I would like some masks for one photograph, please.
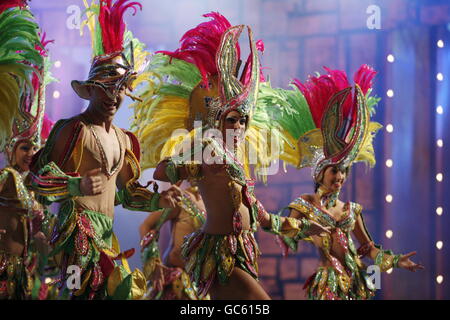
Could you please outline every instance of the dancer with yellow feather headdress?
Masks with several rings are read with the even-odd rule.
[[[46,238],[52,220],[51,214],[35,200],[34,194],[30,189],[30,177],[29,172],[32,157],[47,137],[52,124],[45,114],[45,86],[53,80],[49,70],[51,63],[47,55],[46,45],[50,42],[45,40],[45,33],[41,40],[39,28],[25,1],[5,0],[0,5],[0,32],[2,36],[0,40],[0,151],[5,152],[8,165],[0,171],[0,232],[0,265],[0,299],[46,299],[49,295],[48,286],[40,282],[40,277],[43,273],[47,258],[46,253]]]
[[[366,274],[366,268],[361,258],[368,255],[383,272],[395,267],[416,271],[424,267],[408,259],[416,252],[396,256],[390,251],[375,245],[364,223],[361,204],[351,202],[344,203],[339,198],[340,191],[353,163],[361,161],[373,166],[375,159],[372,143],[374,135],[382,126],[378,123],[369,120],[379,99],[371,96],[372,80],[376,72],[367,65],[362,65],[354,76],[355,85],[351,86],[344,71],[325,68],[327,74],[309,78],[304,84],[297,80],[293,80],[293,90],[278,89],[276,93],[268,91],[263,96],[264,103],[278,103],[290,105],[296,111],[289,113],[285,112],[277,119],[290,139],[290,147],[286,144],[283,159],[298,168],[311,167],[316,193],[302,195],[289,204],[290,216],[299,219],[308,219],[330,229],[332,233],[313,236],[303,239],[312,242],[319,248],[321,255],[321,263],[315,274],[310,277],[305,286],[309,299],[368,299],[374,295],[376,288]],[[282,243],[286,254],[289,247],[296,251],[298,239],[284,238]],[[355,236],[362,247],[356,249],[351,234]]]
[[[212,12],[204,16],[212,19],[186,32],[181,41],[181,47],[174,52],[161,52],[152,57],[148,68],[150,85],[145,87],[144,101],[134,106],[136,119],[134,128],[138,137],[145,147],[143,158],[143,167],[156,167],[154,179],[175,183],[181,180],[194,181],[198,186],[207,210],[206,221],[202,229],[191,234],[184,242],[182,252],[186,260],[186,270],[197,287],[199,297],[204,297],[209,291],[212,299],[269,299],[268,295],[257,281],[258,273],[257,259],[260,252],[253,234],[259,224],[275,234],[297,235],[307,226],[294,219],[281,219],[276,215],[269,215],[253,195],[254,181],[250,179],[250,164],[254,165],[257,174],[263,177],[280,152],[276,147],[279,132],[270,119],[268,110],[258,107],[257,103],[260,80],[264,81],[261,71],[257,49],[263,49],[262,41],[254,42],[251,29],[247,26],[250,49],[250,53],[239,78],[240,56],[239,37],[244,29],[244,25],[232,26],[221,14]],[[306,234],[322,232],[327,230],[314,224]],[[268,138],[268,131],[275,137]]]

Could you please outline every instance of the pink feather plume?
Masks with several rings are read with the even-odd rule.
[[[211,12],[202,16],[213,19],[202,23],[186,32],[182,37],[180,41],[181,44],[180,48],[173,52],[169,51],[158,51],[160,52],[174,58],[186,61],[195,65],[201,73],[204,85],[208,87],[208,76],[216,75],[218,72],[215,60],[222,36],[227,29],[231,27],[230,22],[218,12]],[[240,49],[238,44],[237,49],[239,57],[240,55]]]
[[[48,118],[47,114],[44,114],[44,117],[42,125],[41,135],[41,139],[43,140],[47,140],[48,137],[54,124],[54,122],[50,119]]]
[[[142,6],[138,1],[128,2],[131,0],[118,0],[114,2],[114,0],[100,0],[100,11],[98,19],[101,27],[104,53],[108,54],[124,50],[123,49],[123,39],[126,25],[123,19],[123,16],[126,10],[130,8],[134,9],[133,15],[135,15],[138,7],[142,10]]]
[[[250,82],[251,74],[251,67],[253,63],[252,54],[250,53],[247,59],[246,63],[244,67],[240,81],[245,85],[246,85]],[[255,46],[256,44],[256,50],[262,52],[263,54],[265,49],[263,40],[257,40]],[[265,78],[262,69],[261,64],[260,67],[260,80],[261,82],[265,82]]]
[[[327,73],[318,77],[309,77],[305,83],[301,83],[298,79],[293,79],[293,84],[297,86],[304,96],[308,103],[314,121],[318,129],[321,125],[321,120],[330,99],[338,92],[351,86],[345,72],[340,70],[334,70],[324,67]],[[376,73],[372,68],[367,65],[362,65],[354,75],[354,80],[361,88],[364,96],[372,86],[372,80]],[[351,118],[355,119],[356,107],[355,109],[356,99],[354,93],[347,97],[343,108],[344,118],[348,118],[351,112]]]

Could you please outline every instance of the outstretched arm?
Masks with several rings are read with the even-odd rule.
[[[165,209],[151,213],[140,226],[139,230],[141,237],[141,249],[142,253],[141,256],[144,269],[144,274],[147,280],[152,281],[155,288],[159,292],[164,288],[164,269],[166,268],[162,263],[158,244],[159,236],[159,230],[164,223],[169,220],[175,219],[179,212],[178,208],[174,209]]]
[[[376,246],[372,240],[364,222],[361,212],[360,210],[356,220],[356,221],[353,233],[361,246],[358,250],[358,253],[361,257],[368,256],[379,266],[381,271],[386,271],[394,267],[406,269],[414,272],[417,270],[424,269],[423,265],[414,263],[413,261],[408,258],[416,254],[416,252],[412,252],[402,255],[395,255],[390,251],[381,249],[381,246]]]
[[[198,148],[194,141],[189,149],[179,153],[179,154],[163,160],[158,165],[154,173],[153,178],[161,181],[170,182],[173,184],[181,180],[193,179],[194,180],[202,178],[201,165],[201,159],[203,159],[203,150],[210,144],[210,140],[206,139],[201,142],[202,148]]]
[[[259,201],[256,199],[256,203],[258,210],[258,221],[263,229],[263,230],[277,235],[281,235],[298,240],[303,239],[312,235],[318,235],[322,233],[330,233],[329,228],[321,226],[321,225],[313,221],[307,219],[299,214],[297,218],[296,215],[288,217],[281,217],[276,214],[272,214],[267,212]]]
[[[185,167],[181,165],[176,164],[172,159],[167,159],[160,162],[154,172],[153,179],[162,181],[174,183],[180,180],[184,180],[188,178]]]
[[[163,214],[164,210],[160,210],[150,213],[146,218],[139,227],[139,231],[141,239],[150,231],[155,229]],[[175,219],[178,216],[179,210],[178,208],[174,208],[165,218],[165,220],[163,223],[166,221]]]

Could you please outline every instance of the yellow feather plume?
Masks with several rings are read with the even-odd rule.
[[[0,68],[0,151],[3,151],[10,138],[12,134],[12,124],[18,112],[19,106],[20,89],[17,82],[15,78],[8,73],[2,72],[2,68],[7,68],[7,66],[2,65]]]

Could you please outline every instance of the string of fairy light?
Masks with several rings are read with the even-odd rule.
[[[436,176],[435,175],[436,183],[436,192],[437,198],[436,200],[438,204],[436,208],[437,222],[437,228],[439,228],[442,216],[444,211],[442,206],[439,204],[442,199],[442,184],[444,177],[442,170],[443,150],[444,142],[442,138],[442,130],[443,120],[442,116],[444,112],[444,107],[439,103],[436,107]],[[437,239],[435,244],[437,252],[437,258],[438,260],[442,259],[442,251],[444,243],[441,239]],[[444,81],[444,74],[438,69],[436,74],[437,86],[437,90],[440,90],[439,86],[442,81]],[[442,273],[439,272],[442,270],[436,270],[436,281],[439,286],[444,282],[444,277]],[[439,58],[440,54],[439,50],[444,48],[445,45],[443,40],[439,39],[436,43]],[[437,232],[438,238],[442,233]],[[441,64],[437,63],[437,67]],[[438,269],[440,264],[438,263]],[[440,103],[439,100],[436,102]]]
[[[392,123],[387,123],[385,127],[387,134],[392,134],[394,131],[394,127]],[[394,164],[393,160],[389,157],[385,160],[385,165],[388,169],[393,168]],[[385,201],[389,204],[393,202],[393,196],[390,192],[385,195]],[[386,56],[386,60],[391,64],[395,62],[395,58],[393,54],[389,54]],[[394,97],[394,90],[390,88],[386,91],[386,96],[390,99]],[[386,238],[391,239],[393,236],[393,230],[389,229],[384,232],[386,233],[385,234]],[[393,270],[392,268],[386,271],[388,272],[386,273],[391,274]]]
[[[55,99],[59,99],[61,94],[59,90],[54,90],[52,94],[53,98]],[[54,62],[54,67],[56,68],[60,68],[62,64],[60,60]]]
[[[444,142],[438,129],[436,143],[436,162],[437,162],[435,179],[437,184],[437,191],[441,190],[444,176],[441,171],[442,167],[442,150]],[[444,107],[440,104],[436,106],[436,113],[437,115],[436,122],[441,122],[444,121],[440,118],[444,112]],[[442,284],[444,280],[444,276],[440,272],[440,270],[436,270],[436,276],[435,280],[438,285]],[[442,250],[445,243],[441,239],[437,239],[435,245],[439,255]],[[443,215],[444,211],[443,206],[438,205],[435,210],[438,219]],[[388,123],[385,127],[386,132],[391,135],[394,131],[394,127],[392,123]],[[444,74],[441,72],[436,72],[436,79],[438,84],[444,80]],[[388,168],[392,168],[394,164],[393,160],[390,158],[385,159],[385,166]],[[392,203],[393,199],[393,195],[388,192],[385,196],[385,201],[388,203]],[[390,63],[395,63],[395,58],[393,54],[388,54],[385,59]],[[389,98],[394,98],[394,90],[389,88],[386,92],[386,96]],[[393,230],[389,229],[385,233],[386,238],[390,239],[394,236]],[[443,40],[438,40],[436,44],[439,49],[443,49],[445,44]],[[392,269],[387,271],[388,274],[392,273]],[[438,192],[436,193],[439,195],[442,193]],[[438,203],[441,199],[437,199]]]

